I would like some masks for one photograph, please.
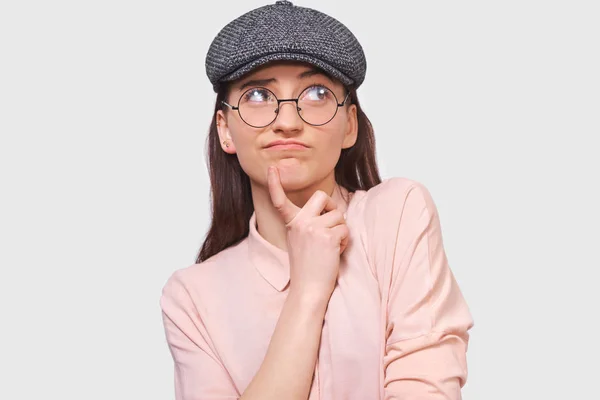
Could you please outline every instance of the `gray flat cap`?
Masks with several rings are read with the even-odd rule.
[[[346,85],[360,86],[364,80],[366,72],[366,59],[362,48],[357,39],[347,27],[337,20],[317,10],[293,5],[291,1],[276,1],[275,3],[257,8],[246,13],[227,24],[213,40],[207,53],[205,62],[206,72],[215,92],[219,91],[219,83],[237,79],[259,66],[268,62],[278,60],[291,60],[308,62],[326,71]]]

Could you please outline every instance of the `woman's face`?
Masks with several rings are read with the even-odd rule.
[[[261,128],[252,127],[244,122],[238,113],[226,106],[217,112],[218,130],[223,151],[232,154],[236,154],[243,169],[253,182],[266,186],[268,166],[276,165],[280,172],[282,184],[286,190],[299,190],[332,177],[342,149],[352,147],[356,140],[358,127],[355,104],[349,105],[347,100],[346,105],[338,108],[334,118],[324,125],[314,126],[303,121],[296,110],[296,103],[289,101],[280,103],[276,119],[271,124]],[[295,99],[308,87],[316,84],[325,86],[335,94],[338,103],[343,102],[346,93],[342,84],[315,69],[311,64],[296,62],[285,62],[279,61],[261,66],[232,84],[227,103],[237,106],[241,95],[249,89],[256,87],[265,87],[275,94],[278,99]],[[295,140],[303,143],[306,147],[294,148],[268,146],[276,140]],[[318,87],[307,92],[306,101],[318,100],[325,97]],[[251,92],[247,100],[252,102],[263,101],[268,92]],[[245,110],[250,110],[256,103],[251,103]],[[228,141],[229,148],[223,142]]]

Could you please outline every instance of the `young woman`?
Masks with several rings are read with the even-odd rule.
[[[459,399],[467,376],[466,353],[472,317],[453,276],[444,251],[438,213],[427,188],[413,179],[396,177],[381,181],[376,165],[373,130],[358,101],[356,90],[365,78],[366,64],[361,46],[343,24],[324,14],[283,0],[248,12],[230,23],[215,37],[207,55],[207,74],[217,93],[214,117],[210,127],[208,145],[212,195],[212,224],[195,264],[175,271],[164,286],[160,302],[168,344],[175,363],[175,387],[177,400],[267,399]]]

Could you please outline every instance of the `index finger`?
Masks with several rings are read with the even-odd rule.
[[[297,214],[300,209],[293,203],[287,197],[280,181],[280,177],[278,169],[275,167],[269,167],[268,172],[268,177],[267,179],[271,200],[275,208],[279,211],[283,218],[285,224],[288,224]]]

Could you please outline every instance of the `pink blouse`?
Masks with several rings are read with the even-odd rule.
[[[341,257],[338,281],[330,299],[323,325],[319,351],[309,400],[355,399],[359,400],[386,399],[418,400],[461,399],[461,390],[467,378],[466,354],[472,317],[449,266],[443,246],[440,222],[436,207],[429,192],[422,183],[402,177],[392,177],[370,189],[350,193],[338,185],[332,196],[340,209],[346,211],[350,234],[348,246]],[[160,301],[167,342],[174,361],[176,400],[199,400],[238,399],[259,369],[289,290],[289,261],[287,252],[266,241],[257,231],[255,213],[249,223],[248,237],[199,264],[190,265],[174,272],[165,284]]]

